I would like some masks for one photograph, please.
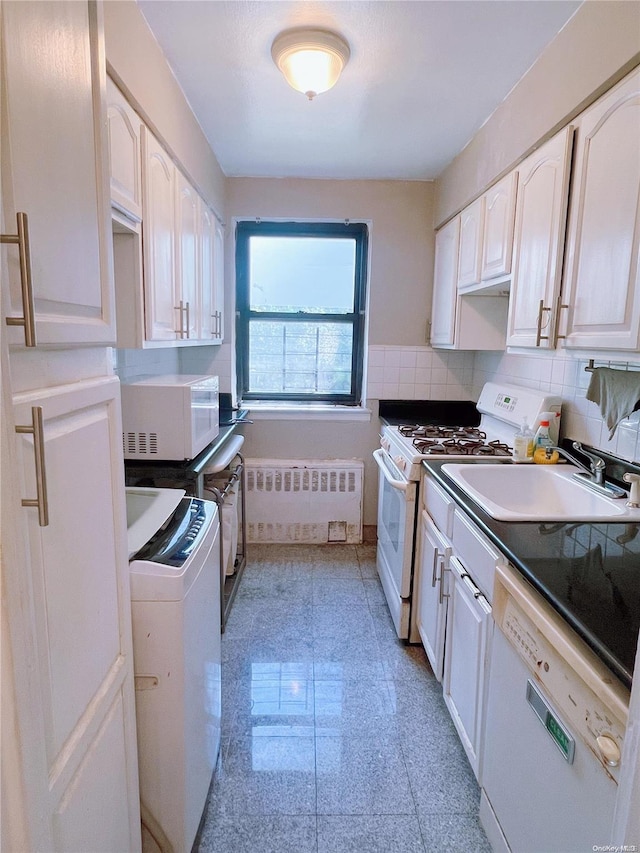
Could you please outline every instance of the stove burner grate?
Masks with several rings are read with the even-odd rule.
[[[419,453],[426,455],[489,456],[511,456],[510,448],[503,442],[496,441],[484,442],[485,435],[481,432],[482,438],[456,437],[446,438],[439,440],[435,438],[422,439],[414,438],[413,444]]]
[[[399,432],[403,437],[418,439],[431,439],[436,440],[452,438],[459,439],[464,439],[468,438],[486,440],[486,434],[477,427],[451,426],[439,425],[403,425],[398,427]]]

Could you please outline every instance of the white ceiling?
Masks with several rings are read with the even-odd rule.
[[[570,0],[331,0],[137,0],[227,176],[297,177],[424,180],[435,178],[473,136],[581,4]],[[284,29],[305,25],[318,26],[338,31],[350,44],[351,58],[335,88],[311,101],[290,88],[272,61],[270,50],[274,37]]]

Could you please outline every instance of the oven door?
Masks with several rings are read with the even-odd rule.
[[[372,454],[379,468],[377,568],[397,633],[401,639],[408,639],[415,533],[415,518],[417,483],[407,480],[384,450],[380,448]]]

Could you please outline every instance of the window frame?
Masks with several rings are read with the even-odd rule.
[[[243,220],[236,223],[236,345],[238,398],[244,401],[338,404],[348,406],[358,406],[362,404],[366,321],[366,305],[368,270],[368,246],[369,228],[365,222],[336,222]],[[355,260],[353,313],[337,314],[303,312],[299,313],[254,311],[250,310],[250,238],[254,236],[297,237],[323,237],[355,240]],[[324,394],[280,392],[249,392],[249,325],[252,319],[283,321],[290,323],[343,323],[352,327],[351,389],[348,394]]]

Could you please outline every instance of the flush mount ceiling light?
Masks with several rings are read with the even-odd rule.
[[[287,81],[294,89],[303,93],[311,100],[317,95],[332,88],[337,81],[350,56],[349,46],[338,34],[323,29],[307,28],[284,31],[275,38],[271,50],[273,59]]]

